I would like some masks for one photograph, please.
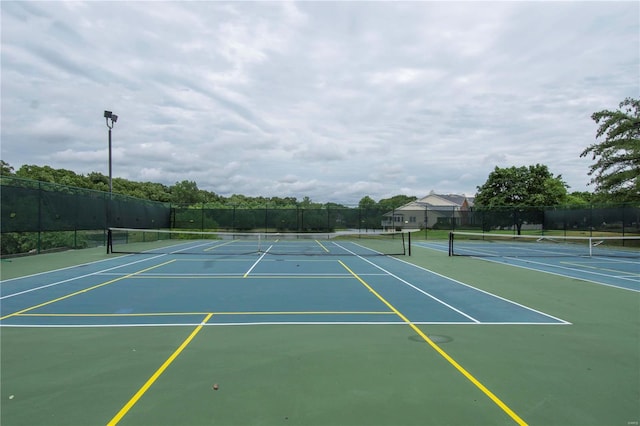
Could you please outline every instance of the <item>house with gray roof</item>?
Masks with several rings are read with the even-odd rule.
[[[467,218],[468,214],[473,208],[473,197],[468,197],[464,195],[450,194],[437,194],[432,192],[428,195],[415,201],[406,204],[383,215],[382,226],[384,230],[397,230],[438,229],[450,229],[457,225],[463,224]]]

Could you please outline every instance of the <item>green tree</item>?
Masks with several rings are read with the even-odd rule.
[[[386,211],[390,211],[394,209],[402,206],[413,201],[417,200],[417,197],[413,196],[397,195],[387,199],[383,199],[379,200],[378,204],[380,208]]]
[[[300,207],[305,208],[320,208],[323,206],[319,203],[316,203],[312,201],[310,197],[307,196],[306,195],[300,203]]]
[[[562,179],[561,175],[555,176],[549,171],[546,165],[537,164],[533,166],[528,166],[503,168],[495,167],[484,184],[478,187],[474,202],[479,210],[498,210],[506,208],[514,214],[498,214],[494,216],[499,223],[488,222],[485,226],[508,226],[515,225],[519,235],[523,222],[536,222],[539,215],[539,207],[559,205],[567,201],[567,185]]]
[[[360,210],[359,215],[359,228],[370,229],[380,228],[383,219],[382,215],[387,212],[381,208],[378,203],[368,196],[364,196],[359,202],[358,206]]]
[[[55,176],[58,174],[56,170],[48,166],[43,167],[35,165],[22,165],[16,172],[16,176],[22,178],[35,180],[43,182],[48,182],[57,183]]]
[[[567,204],[572,205],[588,205],[594,201],[594,195],[589,192],[581,192],[575,191],[568,194],[567,199]]]
[[[109,191],[109,182],[108,177],[100,173],[96,172],[90,172],[87,178],[91,185],[93,189],[104,191]]]
[[[198,203],[203,201],[202,195],[200,191],[197,186],[196,182],[192,181],[185,180],[178,182],[169,188],[171,193],[171,202],[179,204],[191,204]]]
[[[3,160],[0,160],[0,175],[4,176],[8,176],[13,175],[14,169],[11,165]]]
[[[619,104],[619,110],[615,111],[604,110],[594,113],[591,117],[599,126],[596,135],[596,139],[603,138],[601,142],[592,144],[583,151],[580,156],[584,157],[591,154],[595,162],[590,168],[589,174],[592,178],[591,183],[596,184],[596,192],[610,195],[610,200],[622,202],[640,201],[640,101],[632,98],[627,98]]]
[[[496,166],[484,184],[478,187],[478,192],[475,197],[475,204],[485,207],[499,207],[550,206],[560,204],[566,200],[567,192],[567,185],[562,179],[561,175],[553,176],[546,165],[537,164],[533,166],[529,166],[502,168]]]
[[[327,202],[326,204],[325,202],[324,208],[333,209],[342,209],[347,208],[347,206],[337,203],[331,202]]]
[[[359,202],[358,206],[362,209],[370,209],[374,208],[378,205],[377,204],[372,198],[368,196],[364,196]]]
[[[91,188],[94,186],[87,178],[72,171],[64,169],[55,169],[49,166],[23,165],[18,170],[15,175],[21,178],[69,186],[81,188]]]
[[[215,203],[219,201],[219,199],[218,195],[210,191],[200,189],[199,192],[201,201],[208,204],[211,203]]]

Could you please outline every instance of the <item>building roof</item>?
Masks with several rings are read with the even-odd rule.
[[[415,201],[413,201],[395,209],[394,211],[411,210],[420,210],[433,209],[435,210],[444,208],[446,209],[459,208],[463,207],[466,199],[466,205],[469,207],[473,206],[474,197],[466,197],[465,195],[449,194],[438,194],[432,193]]]

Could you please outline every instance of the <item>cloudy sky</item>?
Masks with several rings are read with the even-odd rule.
[[[399,194],[422,196],[432,192],[473,195],[494,167],[546,164],[554,174],[561,174],[573,191],[591,190],[587,173],[592,160],[578,157],[584,148],[595,142],[596,125],[589,117],[595,110],[616,109],[623,98],[640,96],[640,4],[636,2],[116,2],[1,2],[1,158],[16,169],[24,164],[47,165],[86,174],[95,171],[108,175],[108,139],[103,110],[111,110],[120,117],[113,130],[113,177],[170,184],[185,180],[195,181],[199,187],[223,195],[310,197],[313,201],[355,204],[366,194],[376,200]]]

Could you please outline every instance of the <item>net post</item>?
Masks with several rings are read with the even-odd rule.
[[[453,232],[449,232],[449,237],[448,254],[449,256],[453,256],[453,246],[454,234]]]
[[[409,232],[407,233],[408,237],[408,242],[407,240],[408,248],[408,256],[411,256],[411,232]]]
[[[107,254],[113,253],[112,242],[112,231],[111,229],[107,229],[107,244],[106,250],[107,248]]]

